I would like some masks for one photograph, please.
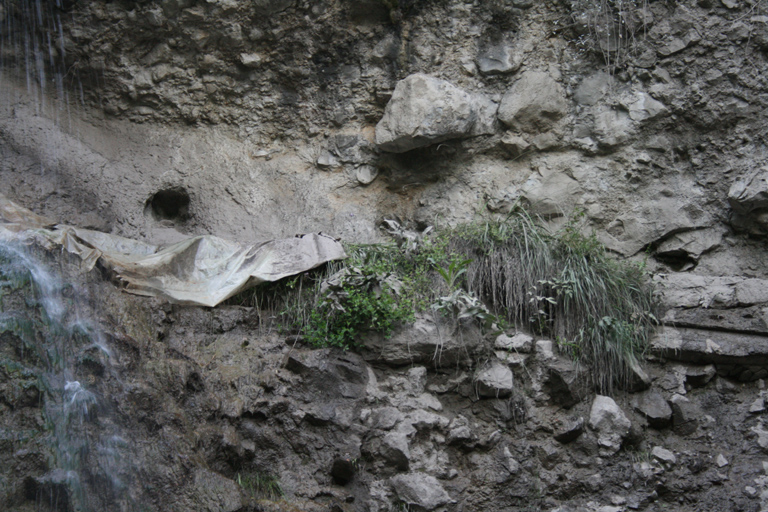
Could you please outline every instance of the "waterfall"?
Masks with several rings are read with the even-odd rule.
[[[20,341],[17,352],[21,354],[17,361],[10,361],[7,351],[0,353],[0,365],[14,364],[25,372],[36,376],[45,435],[49,448],[48,471],[35,479],[38,510],[66,510],[74,512],[100,512],[104,510],[132,511],[140,509],[130,497],[126,478],[130,476],[130,459],[131,447],[114,418],[108,402],[99,390],[90,368],[101,368],[105,378],[118,378],[116,372],[111,371],[113,356],[106,337],[97,320],[88,314],[88,292],[63,281],[24,248],[0,241],[0,335],[10,334]]]

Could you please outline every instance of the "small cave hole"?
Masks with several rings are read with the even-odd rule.
[[[145,213],[150,212],[156,220],[185,221],[189,216],[189,212],[190,198],[189,194],[184,188],[178,187],[174,187],[160,190],[153,194],[147,201],[145,209]]]
[[[679,250],[675,250],[662,253],[658,253],[654,256],[657,260],[676,272],[687,271],[696,267],[698,261],[685,251]]]

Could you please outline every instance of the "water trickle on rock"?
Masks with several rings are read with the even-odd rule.
[[[36,478],[34,483],[38,508],[82,512],[105,510],[131,511],[138,508],[127,493],[126,479],[130,477],[130,445],[113,419],[109,404],[86,379],[92,378],[83,368],[96,365],[108,373],[113,355],[97,322],[89,318],[86,313],[87,293],[62,282],[43,264],[20,247],[0,242],[0,335],[9,334],[19,340],[20,350],[27,352],[25,371],[36,376],[49,448],[48,472]],[[0,353],[0,364],[11,364]]]
[[[8,84],[14,79],[26,84],[27,95],[33,99],[36,114],[46,113],[60,126],[68,126],[71,121],[71,103],[83,103],[81,79],[75,63],[67,53],[68,39],[65,35],[62,16],[75,16],[66,10],[70,6],[60,0],[0,0],[0,83]],[[4,102],[10,103],[13,93],[11,87],[3,87],[0,93]]]

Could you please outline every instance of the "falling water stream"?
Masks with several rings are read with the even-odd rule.
[[[114,416],[105,385],[100,388],[88,368],[95,369],[113,382],[119,379],[107,338],[94,313],[88,291],[62,281],[60,273],[47,258],[34,256],[25,247],[0,240],[0,334],[9,333],[22,341],[22,350],[31,352],[34,367],[23,370],[36,376],[49,454],[46,473],[37,477],[35,484],[38,510],[88,512],[145,510],[132,499],[129,491],[131,447]],[[76,3],[71,0],[0,0],[0,104],[13,105],[16,100],[11,83],[24,85],[34,114],[44,114],[66,130],[71,120],[71,109],[83,103],[83,87],[66,46],[73,44],[64,33],[62,18],[75,15],[68,10]],[[49,150],[56,152],[59,141],[51,140]],[[19,364],[15,361],[9,363],[0,357],[0,364]],[[42,163],[40,173],[47,172]]]
[[[32,369],[37,375],[50,452],[49,471],[36,479],[38,510],[70,510],[74,512],[100,512],[104,510],[134,511],[140,509],[129,496],[126,476],[130,476],[130,447],[114,418],[108,399],[99,395],[96,384],[85,382],[94,374],[83,369],[100,367],[105,379],[117,379],[117,372],[112,370],[113,356],[99,323],[88,315],[88,293],[61,281],[52,271],[21,247],[0,241],[0,334],[9,332],[23,341],[22,349],[32,351],[38,364]]]

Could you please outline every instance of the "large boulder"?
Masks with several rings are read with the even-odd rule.
[[[503,97],[498,112],[499,119],[506,125],[518,130],[531,133],[540,133],[550,130],[556,122],[566,115],[568,107],[564,92],[560,84],[546,72],[538,71],[529,71],[524,73],[518,81],[514,83]]]
[[[476,124],[481,125],[480,132],[487,132],[492,123],[487,120],[495,114],[496,106],[487,98],[470,94],[446,81],[423,74],[413,74],[398,82],[391,98],[385,109],[384,115],[377,125],[375,131],[375,141],[379,148],[385,151],[399,153],[434,144],[445,140],[477,135]]]
[[[617,452],[621,447],[622,441],[629,433],[631,426],[631,422],[614,400],[609,397],[598,395],[593,402],[588,423],[590,428],[598,433],[598,444],[600,448],[600,454],[604,456],[611,455]]]

